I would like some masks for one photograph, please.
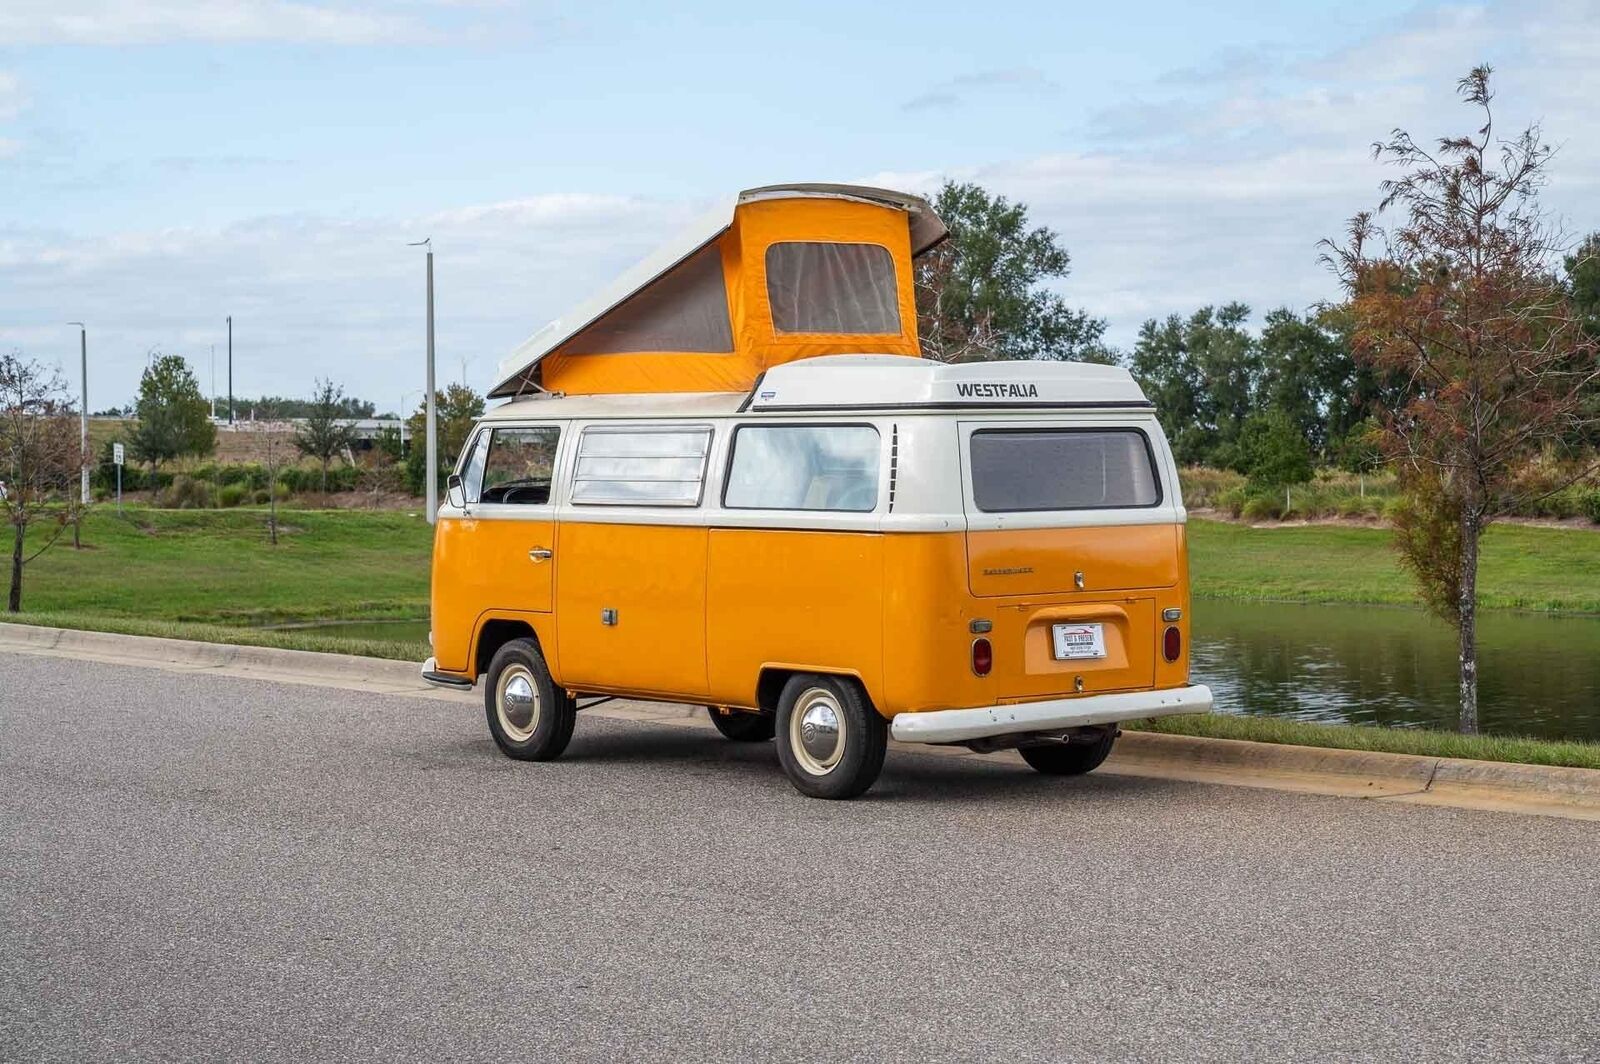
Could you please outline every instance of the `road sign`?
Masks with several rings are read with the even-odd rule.
[[[125,455],[123,443],[113,443],[113,458],[114,464],[120,467],[124,465],[124,459]]]
[[[122,472],[125,454],[123,443],[117,442],[113,444],[113,458],[116,469],[116,484],[117,506],[120,513],[122,506]]]

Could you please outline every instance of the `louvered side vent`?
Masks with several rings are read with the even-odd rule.
[[[898,462],[898,426],[896,422],[891,429],[891,445],[888,496],[888,512],[892,513],[894,508],[897,484]]]

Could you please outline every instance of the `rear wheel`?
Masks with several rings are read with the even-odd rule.
[[[727,739],[737,742],[763,742],[773,739],[775,732],[775,714],[738,711],[725,711],[717,707],[707,706],[707,711],[717,730]]]
[[[489,730],[496,743],[507,756],[523,760],[549,760],[558,757],[569,743],[575,722],[576,706],[573,699],[553,682],[536,641],[524,638],[512,640],[501,646],[492,659],[485,683],[485,703]]]
[[[1078,775],[1087,773],[1098,767],[1110,753],[1117,735],[1116,727],[1106,729],[1101,737],[1090,742],[1066,743],[1019,747],[1020,756],[1035,770],[1045,775]]]
[[[870,788],[880,774],[887,748],[888,724],[872,705],[858,682],[849,678],[801,673],[789,679],[780,696],[775,724],[780,762],[793,785],[804,794],[819,798],[842,799],[855,798]]]

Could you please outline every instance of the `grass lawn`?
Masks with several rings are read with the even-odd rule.
[[[1199,714],[1161,718],[1126,724],[1125,729],[1172,734],[1318,747],[1526,764],[1600,769],[1600,744],[1594,743],[1461,734],[1442,731],[1320,724],[1267,717]]]
[[[1244,525],[1194,519],[1188,523],[1193,594],[1202,598],[1417,605],[1412,579],[1400,566],[1388,529],[1327,525],[1252,528]],[[1600,613],[1600,531],[1498,524],[1484,536],[1479,589],[1482,607]]]
[[[152,622],[194,622],[217,625],[246,625],[301,620],[427,616],[432,531],[420,512],[279,510],[279,545],[268,543],[266,510],[167,511],[128,506],[120,517],[114,508],[102,506],[91,512],[83,527],[84,550],[72,550],[69,533],[25,568],[23,606],[28,613],[88,616]],[[49,531],[37,525],[29,535],[30,544],[41,543]]]

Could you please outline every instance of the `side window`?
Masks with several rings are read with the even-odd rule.
[[[672,426],[654,427],[606,425],[586,427],[581,438],[574,474],[571,502],[576,505],[636,505],[694,507],[700,502],[711,432],[710,426]]]
[[[880,447],[879,433],[872,425],[784,425],[780,426],[740,426],[735,435],[723,506],[730,508],[870,512],[877,506]]]
[[[486,457],[474,457],[481,465],[482,479],[477,501],[487,504],[544,505],[550,502],[552,478],[559,440],[559,428],[552,426],[494,428],[489,440]]]

